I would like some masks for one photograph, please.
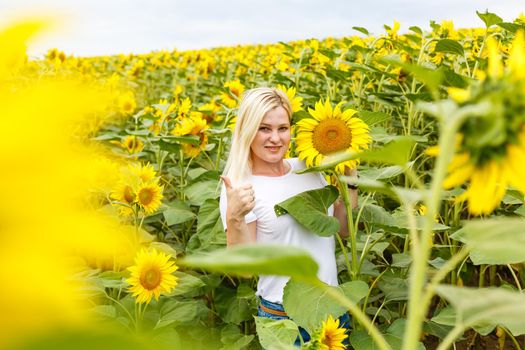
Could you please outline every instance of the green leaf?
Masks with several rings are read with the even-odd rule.
[[[401,268],[406,268],[411,264],[412,260],[412,256],[406,253],[397,253],[392,255],[393,263],[390,265]]]
[[[409,160],[415,141],[415,140],[410,137],[403,137],[389,143],[381,149],[376,149],[365,151],[360,154],[360,158],[365,161],[384,164],[404,166]]]
[[[170,153],[178,153],[180,150],[181,149],[180,144],[167,142],[162,139],[161,139],[157,142],[158,144],[160,149],[166,151]]]
[[[444,78],[443,85],[449,87],[466,88],[468,85],[468,78],[463,76],[463,75],[458,74],[452,70],[447,68],[442,68],[442,69],[444,73]]]
[[[197,206],[201,206],[208,199],[217,198],[218,180],[214,179],[204,181],[198,181],[188,186],[184,190],[184,192],[188,198],[191,204]]]
[[[455,325],[457,320],[457,316],[456,311],[453,306],[449,305],[440,311],[439,314],[433,317],[432,320],[436,324],[440,324],[446,327],[451,328]],[[485,324],[479,325],[471,325],[476,331],[478,333],[485,336],[492,332],[497,325],[496,323],[489,324]]]
[[[386,121],[392,119],[392,116],[388,114],[381,112],[374,112],[363,110],[364,111],[359,111],[358,114],[359,118],[365,122],[369,127]]]
[[[170,226],[182,223],[190,220],[196,217],[196,214],[189,210],[174,208],[169,208],[163,212],[164,217],[168,226]]]
[[[342,290],[346,297],[356,304],[361,300],[366,297],[369,291],[368,285],[363,281],[349,281],[338,286]]]
[[[284,290],[283,303],[285,309],[289,317],[300,326],[310,331],[312,331],[320,327],[322,322],[330,315],[336,318],[342,315],[346,312],[346,308],[341,305],[326,293],[323,289],[316,285],[303,282],[291,279],[287,284]],[[351,281],[337,287],[329,286],[326,287],[344,295],[353,302],[357,303],[368,294],[368,285],[362,281]]]
[[[121,136],[115,133],[105,133],[107,134],[102,134],[96,137],[90,138],[93,140],[99,141],[116,140],[120,140]]]
[[[462,56],[464,54],[464,50],[462,45],[458,42],[454,40],[448,39],[443,39],[438,41],[435,47],[435,51],[438,52],[443,52],[448,53],[457,54]]]
[[[423,33],[423,31],[417,26],[412,26],[408,28],[410,29],[408,30],[410,30],[420,35],[424,34]]]
[[[498,219],[470,221],[461,229],[454,233],[451,238],[465,243],[470,250],[470,257],[473,263],[477,265],[482,264],[507,264],[520,263],[525,261],[525,219],[521,218],[496,218]]]
[[[254,290],[245,284],[240,284],[237,290],[224,287],[216,288],[214,302],[216,310],[223,321],[227,323],[232,323],[238,325],[242,322],[251,320],[257,308],[256,305],[256,299]]]
[[[502,23],[497,23],[498,26],[512,33],[516,33],[519,30],[525,30],[525,26],[516,23],[506,22],[500,22]]]
[[[381,180],[390,179],[398,176],[404,172],[403,167],[396,165],[391,166],[380,168],[370,168],[359,171],[359,176],[374,180]]]
[[[440,339],[444,339],[449,332],[451,331],[452,327],[450,326],[439,324],[435,322],[431,321],[425,321],[423,325],[423,332],[437,337]]]
[[[178,143],[186,143],[190,144],[197,145],[200,143],[200,137],[198,136],[193,135],[190,135],[186,136],[163,136],[161,140],[162,141],[166,141],[166,140],[170,141],[174,141]]]
[[[385,301],[399,301],[408,300],[408,280],[399,277],[383,275],[377,284],[378,288],[386,295],[384,297]]]
[[[192,275],[180,271],[176,271],[172,274],[177,278],[177,284],[171,293],[168,294],[169,297],[186,294],[187,293],[192,292],[196,289],[204,286],[205,284],[201,279]]]
[[[411,137],[404,136],[402,137],[397,137],[383,148],[364,151],[363,152],[343,151],[334,153],[324,157],[321,163],[321,165],[308,168],[297,172],[298,174],[314,172],[319,172],[334,168],[337,165],[342,162],[359,158],[365,161],[390,165],[399,165],[404,166],[408,162],[415,140]]]
[[[238,326],[232,325],[227,325],[222,329],[221,334],[221,341],[224,346],[218,350],[236,350],[245,348],[251,341],[255,338],[254,335],[248,335],[242,334]]]
[[[123,272],[110,271],[106,271],[99,274],[99,281],[104,288],[114,288],[118,289],[121,288],[125,288],[127,285],[124,279],[125,276]]]
[[[403,338],[405,330],[406,324],[406,320],[402,319],[397,319],[389,327],[384,335],[385,339],[392,349],[401,349],[403,345]],[[354,349],[365,350],[377,350],[379,349],[371,337],[366,331],[362,330],[354,330],[350,335],[350,343]],[[419,350],[423,350],[425,349],[424,345],[420,342],[417,349]]]
[[[493,25],[503,22],[503,19],[495,14],[494,13],[490,13],[487,11],[483,13],[476,11],[476,13],[480,19],[484,22],[487,28],[491,27]]]
[[[525,313],[525,297],[522,293],[508,290],[501,288],[486,288],[480,289],[442,285],[438,285],[436,289],[437,294],[444,298],[453,305],[457,318],[456,323],[461,322],[466,328],[475,326],[482,327],[488,327],[495,324],[505,327],[515,336],[525,334],[525,319],[523,316]]]
[[[338,318],[346,312],[346,308],[340,304],[331,297],[321,288],[315,285],[291,279],[284,288],[283,301],[284,308],[288,316],[296,323],[307,330],[310,334],[321,326],[322,322],[327,319],[330,314],[333,318]],[[342,290],[338,287],[329,286],[327,287],[342,294]]]
[[[226,238],[220,217],[219,201],[215,199],[207,199],[200,208],[197,219],[197,230],[196,234],[192,235],[186,247],[187,252],[204,251],[214,247],[223,247],[226,243]]]
[[[180,265],[228,274],[244,275],[249,274],[259,274],[288,276],[308,280],[315,279],[318,268],[317,264],[306,251],[292,246],[257,244],[246,244],[218,250],[205,254],[194,255],[188,256],[178,261]]]
[[[190,324],[208,316],[209,309],[206,306],[203,300],[180,301],[172,299],[163,304],[160,314],[160,317],[155,326],[156,329],[168,326],[173,324],[177,325],[186,323]]]
[[[266,349],[289,350],[297,349],[293,345],[299,333],[297,325],[292,321],[288,319],[278,320],[273,320],[268,317],[254,317],[258,337],[261,345]]]
[[[101,317],[105,319],[115,319],[117,316],[117,311],[114,305],[98,305],[89,310],[96,316]]]
[[[152,242],[149,244],[149,248],[151,248],[161,252],[166,253],[165,254],[175,258],[177,257],[177,253],[175,249],[170,245],[166,243],[162,242]]]
[[[368,36],[369,35],[369,31],[365,28],[363,27],[353,26],[352,29],[353,29],[364,34]]]
[[[274,210],[278,217],[287,214],[291,215],[294,219],[309,230],[321,236],[331,236],[337,233],[340,229],[338,220],[335,217],[327,215],[327,211],[337,198],[339,193],[336,187],[332,186],[327,186],[321,189],[311,190],[303,192],[282,202],[275,205]]]

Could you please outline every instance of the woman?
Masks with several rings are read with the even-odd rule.
[[[309,231],[299,224],[289,215],[277,217],[274,212],[274,205],[307,190],[323,188],[327,184],[322,175],[318,173],[296,174],[295,172],[305,168],[304,163],[296,158],[284,159],[291,139],[291,122],[292,110],[290,102],[285,93],[278,89],[262,87],[246,91],[240,104],[236,126],[233,135],[230,153],[222,178],[224,185],[221,192],[220,205],[222,222],[226,231],[228,246],[257,242],[297,246],[308,251],[319,265],[318,278],[329,285],[338,285],[334,237],[321,237]],[[282,306],[283,290],[289,278],[280,276],[260,276],[256,293],[260,300],[258,315],[277,319],[287,318]],[[345,208],[341,201],[337,201],[334,206],[329,208],[328,214],[337,217],[340,222],[342,236],[348,235]],[[357,195],[355,190],[350,190],[353,204],[357,205]],[[301,334],[305,342],[309,340],[309,335],[301,327]],[[340,320],[348,325],[348,315],[345,314]]]

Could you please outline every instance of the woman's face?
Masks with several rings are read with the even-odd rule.
[[[254,168],[262,166],[274,164],[282,161],[288,149],[291,137],[290,124],[289,118],[286,110],[282,107],[278,107],[266,113],[261,123],[254,139],[251,145],[251,151],[253,164]]]

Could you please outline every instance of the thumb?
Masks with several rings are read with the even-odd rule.
[[[224,184],[227,190],[232,189],[233,187],[229,178],[225,176],[220,176],[220,177]]]

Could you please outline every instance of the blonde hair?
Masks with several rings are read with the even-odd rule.
[[[286,94],[282,91],[275,88],[261,87],[248,90],[243,94],[238,113],[237,120],[233,134],[230,151],[223,174],[228,177],[234,185],[251,175],[252,171],[252,163],[250,147],[255,137],[259,127],[266,113],[278,107],[283,107],[286,111],[291,123],[292,109],[291,104]]]

